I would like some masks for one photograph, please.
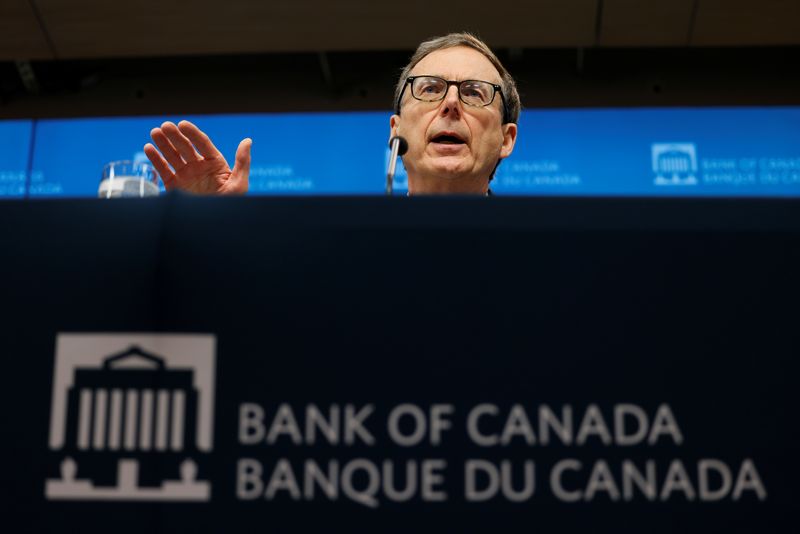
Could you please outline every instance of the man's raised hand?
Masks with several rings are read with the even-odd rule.
[[[193,124],[185,120],[176,125],[171,122],[165,122],[158,128],[151,130],[150,135],[158,149],[149,143],[144,146],[144,152],[159,173],[167,190],[178,189],[200,194],[243,194],[247,192],[251,157],[250,153],[252,142],[248,137],[241,141],[236,151],[234,168],[231,169],[225,159],[210,140],[208,136]]]

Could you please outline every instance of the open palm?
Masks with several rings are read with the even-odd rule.
[[[252,142],[249,138],[242,140],[236,151],[234,166],[232,170],[225,159],[206,134],[189,121],[182,121],[177,125],[171,122],[166,122],[150,131],[150,135],[158,149],[149,142],[144,148],[145,153],[160,175],[167,190],[177,189],[200,194],[243,194],[247,192],[251,157],[250,152]]]

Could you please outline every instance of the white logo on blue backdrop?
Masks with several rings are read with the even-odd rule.
[[[215,338],[211,335],[137,334],[58,334],[56,346],[49,440],[50,449],[58,452],[60,477],[46,480],[45,495],[50,500],[181,501],[208,501],[211,493],[210,482],[198,478],[198,456],[212,451],[215,353]]]
[[[689,186],[698,184],[697,173],[698,169],[696,145],[692,143],[653,143],[652,148],[652,170],[655,175],[654,184],[658,186]]]

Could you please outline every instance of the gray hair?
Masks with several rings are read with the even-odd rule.
[[[460,46],[465,46],[476,50],[485,56],[498,71],[501,77],[501,89],[505,104],[503,123],[517,123],[520,114],[521,104],[519,95],[513,78],[497,57],[485,43],[470,33],[464,32],[460,33],[453,33],[440,37],[433,38],[421,43],[401,73],[395,89],[394,98],[394,107],[395,113],[400,114],[400,98],[411,70],[425,57],[435,51]]]

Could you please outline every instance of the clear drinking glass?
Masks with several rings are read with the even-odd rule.
[[[159,196],[158,175],[154,168],[148,163],[125,160],[112,162],[104,166],[101,180],[98,191],[98,198],[147,197]]]

